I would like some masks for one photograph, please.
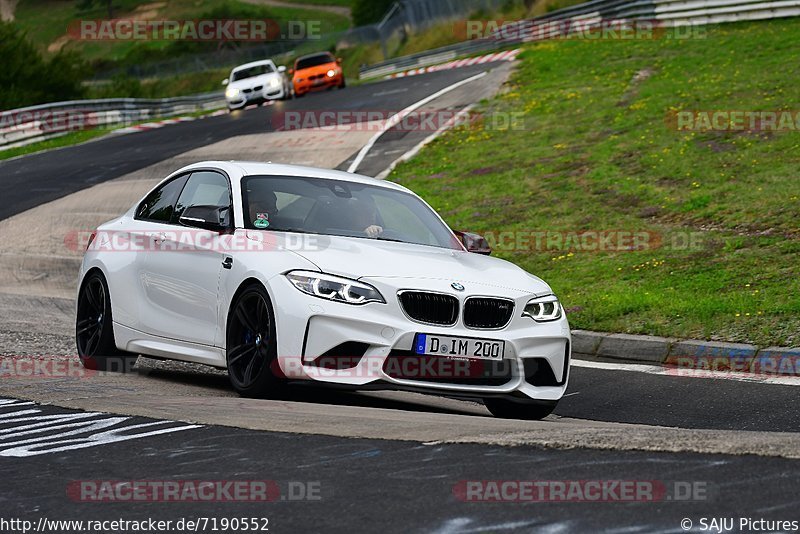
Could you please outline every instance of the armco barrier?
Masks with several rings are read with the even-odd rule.
[[[361,79],[373,78],[451,60],[457,57],[516,45],[526,42],[555,36],[559,32],[550,35],[533,32],[533,36],[526,37],[525,27],[557,21],[579,22],[587,27],[609,21],[621,21],[643,19],[660,22],[667,26],[683,26],[781,18],[800,16],[800,0],[765,1],[749,0],[594,0],[559,10],[543,16],[513,23],[503,28],[502,32],[413,55],[405,56],[375,64],[361,69],[360,74]]]
[[[56,137],[72,131],[90,128],[110,127],[217,108],[226,106],[223,93],[216,92],[189,96],[160,99],[146,99],[124,98],[67,101],[28,107],[0,112],[0,149],[15,147]]]

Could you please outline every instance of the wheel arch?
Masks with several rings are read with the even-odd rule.
[[[114,302],[113,293],[109,277],[104,268],[105,266],[100,263],[95,263],[88,267],[86,271],[83,275],[78,286],[77,296],[80,297],[80,292],[82,291],[86,281],[91,275],[96,273],[101,275],[108,290],[108,295],[111,305],[111,310],[113,315],[113,308]]]
[[[230,319],[235,304],[240,295],[247,289],[252,286],[257,285],[264,289],[268,297],[268,304],[271,308],[275,329],[276,341],[279,334],[278,324],[279,320],[274,303],[274,298],[267,284],[263,280],[255,276],[251,275],[244,278],[237,287],[228,303],[227,309],[225,313],[225,322],[222,334],[223,336],[223,349],[227,351],[227,338]]]

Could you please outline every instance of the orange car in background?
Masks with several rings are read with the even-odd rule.
[[[300,97],[311,91],[331,88],[333,87],[344,88],[346,84],[341,64],[341,59],[336,58],[328,52],[323,52],[300,57],[295,61],[295,65],[291,72],[292,76],[292,83],[295,96]]]

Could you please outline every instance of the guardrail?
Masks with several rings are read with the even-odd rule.
[[[372,65],[361,69],[360,78],[365,79],[382,76],[452,60],[457,57],[485,51],[491,51],[532,41],[556,37],[575,24],[587,29],[609,21],[623,22],[646,19],[667,26],[684,26],[782,18],[800,16],[800,0],[763,1],[758,0],[592,0],[587,2],[552,12],[543,16],[506,24],[500,30],[483,38],[471,40],[412,55],[397,58]],[[547,24],[564,21],[563,26]]]
[[[11,148],[49,139],[75,131],[87,129],[129,125],[144,121],[224,107],[225,103],[223,92],[215,92],[189,96],[160,99],[121,98],[67,101],[33,106],[0,112],[0,149]]]

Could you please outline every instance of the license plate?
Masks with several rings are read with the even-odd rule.
[[[424,334],[417,334],[415,338],[414,353],[422,355],[435,355],[460,358],[491,360],[502,360],[504,356],[505,341]]]
[[[325,83],[325,79],[324,78],[322,79],[318,79],[313,81],[313,85],[317,86],[321,85]]]

